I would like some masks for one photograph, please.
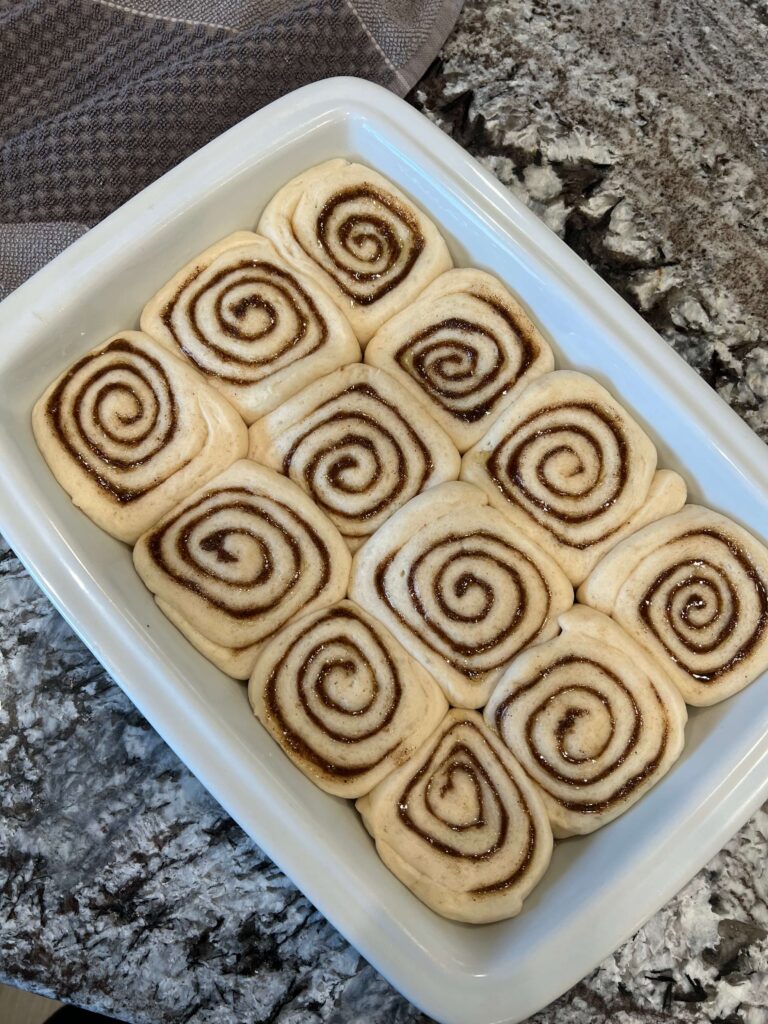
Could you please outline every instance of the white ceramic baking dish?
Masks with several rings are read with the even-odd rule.
[[[517,919],[477,929],[443,920],[422,905],[382,865],[351,804],[322,794],[297,771],[247,711],[245,690],[206,663],[161,615],[132,568],[129,549],[104,534],[71,505],[37,452],[30,426],[31,407],[48,382],[74,358],[120,329],[135,326],[144,301],[189,257],[232,229],[255,226],[264,203],[283,182],[313,163],[338,155],[359,159],[390,177],[433,217],[447,237],[458,265],[478,265],[496,273],[521,295],[553,344],[559,366],[585,369],[611,389],[641,420],[659,445],[663,464],[684,473],[693,497],[725,512],[766,538],[768,526],[768,459],[762,443],[629,307],[532,214],[454,143],[404,102],[366,82],[341,78],[306,87],[253,115],[198,152],[101,223],[0,305],[0,527],[37,581],[134,703],[216,798],[362,954],[414,1003],[445,1024],[485,1024],[520,1021],[566,990],[640,926],[714,854],[768,794],[768,675],[717,708],[691,713],[685,754],[667,777],[623,817],[590,837],[559,843],[550,870]]]

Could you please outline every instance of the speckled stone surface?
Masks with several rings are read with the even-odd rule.
[[[6,547],[0,550],[0,977],[134,1022],[400,1024],[425,1020],[354,952],[221,810],[132,707],[44,598]],[[768,439],[768,14],[767,0],[563,0],[468,2],[455,31],[411,99],[524,199],[646,317],[764,439]],[[648,1024],[659,1021],[764,1024],[768,1020],[768,808],[764,808],[675,899],[581,984],[533,1019],[536,1024]]]

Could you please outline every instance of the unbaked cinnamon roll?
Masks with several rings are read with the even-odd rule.
[[[116,538],[131,543],[179,501],[247,452],[247,429],[231,405],[199,379],[187,365],[143,333],[127,331],[113,337],[77,361],[48,387],[33,409],[32,424],[37,444],[57,481],[92,521]]]
[[[349,576],[350,554],[334,526],[291,481],[248,460],[241,460],[197,491],[140,538],[134,550],[134,565],[145,584],[155,595],[160,608],[202,653],[228,674],[240,679],[249,677],[262,644],[294,616],[333,604],[344,596]]]
[[[250,428],[250,458],[285,473],[303,488],[336,525],[353,551],[397,510],[418,493],[444,481],[458,478],[461,458],[448,437],[417,402],[404,403],[401,389],[389,375],[378,369],[356,363],[321,378]]]
[[[532,380],[555,367],[551,348],[520,304],[496,277],[476,269],[453,269],[441,275],[426,288],[415,303],[382,326],[365,349],[365,361],[390,373],[418,400],[426,403],[429,411],[463,453],[480,440],[497,417]]]
[[[412,302],[430,281],[453,265],[447,246],[434,224],[397,187],[372,169],[337,158],[309,169],[283,187],[268,204],[257,227],[260,233],[271,239],[281,254],[325,289],[351,323],[361,343],[365,344],[381,324]]]
[[[668,470],[656,470],[657,452],[651,440],[620,404],[591,377],[572,371],[556,371],[534,381],[498,419],[481,442],[464,455],[461,478],[481,487],[493,504],[555,559],[575,585],[581,582],[598,562],[616,544],[650,522],[679,510],[686,500],[686,486],[680,475]]]
[[[497,679],[514,655],[526,646],[550,638],[557,630],[557,616],[573,604],[573,592],[570,583],[554,561],[487,504],[487,498],[473,486],[457,482],[441,485],[418,496],[396,514],[357,553],[353,565],[349,596],[381,620],[438,681],[453,705],[476,708],[484,705]]]
[[[616,547],[597,566],[579,590],[580,600],[612,616],[662,667],[690,705],[712,705],[744,688],[768,668],[768,549],[751,534],[726,517],[704,507],[687,505],[682,511],[650,525]]]
[[[347,798],[361,797],[412,754],[437,726],[449,707],[438,685],[384,627],[351,602],[346,601],[290,622],[266,646],[258,658],[249,685],[249,697],[254,713],[298,768],[324,791]]]
[[[268,240],[250,232],[240,231],[226,237],[192,259],[149,301],[141,316],[142,329],[191,363],[211,385],[223,393],[248,423],[264,415],[316,378],[361,357],[351,326],[321,288],[282,259]]]
[[[524,900],[545,873],[552,853],[552,834],[539,793],[512,756],[475,711],[451,710],[417,754],[356,803],[384,863],[417,897],[443,917],[471,923],[488,923],[517,915]]]
[[[682,752],[687,711],[681,696],[662,670],[614,621],[594,610],[577,605],[559,617],[562,634],[517,656],[497,684],[485,710],[485,718],[539,787],[556,837],[589,833],[621,815],[662,778]]]

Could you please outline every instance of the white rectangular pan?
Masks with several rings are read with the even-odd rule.
[[[235,228],[253,228],[263,206],[280,185],[310,165],[337,155],[357,159],[387,175],[429,213],[447,237],[457,264],[490,269],[519,293],[552,343],[560,367],[575,367],[594,375],[630,408],[659,445],[661,463],[684,474],[693,500],[709,503],[768,540],[768,458],[761,442],[628,306],[531,213],[454,143],[404,102],[363,81],[339,78],[307,87],[258,112],[205,147],[101,223],[0,305],[0,528],[46,593],[135,704],[215,797],[361,953],[415,1004],[444,1024],[488,1024],[523,1020],[579,980],[658,909],[717,851],[768,794],[768,675],[717,708],[691,712],[684,755],[668,776],[624,816],[592,836],[558,844],[550,871],[515,920],[475,929],[441,919],[416,900],[381,864],[352,805],[321,793],[292,766],[248,711],[245,690],[207,663],[162,616],[132,568],[130,550],[92,525],[59,488],[36,449],[29,422],[32,405],[49,381],[74,359],[118,330],[135,326],[144,301],[189,257]]]

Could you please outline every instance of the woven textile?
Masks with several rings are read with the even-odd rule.
[[[299,86],[334,75],[358,75],[404,95],[428,66],[458,15],[462,0],[136,0],[130,4],[107,0],[0,0],[0,182],[0,295],[10,291],[84,231],[202,145],[255,110]]]

